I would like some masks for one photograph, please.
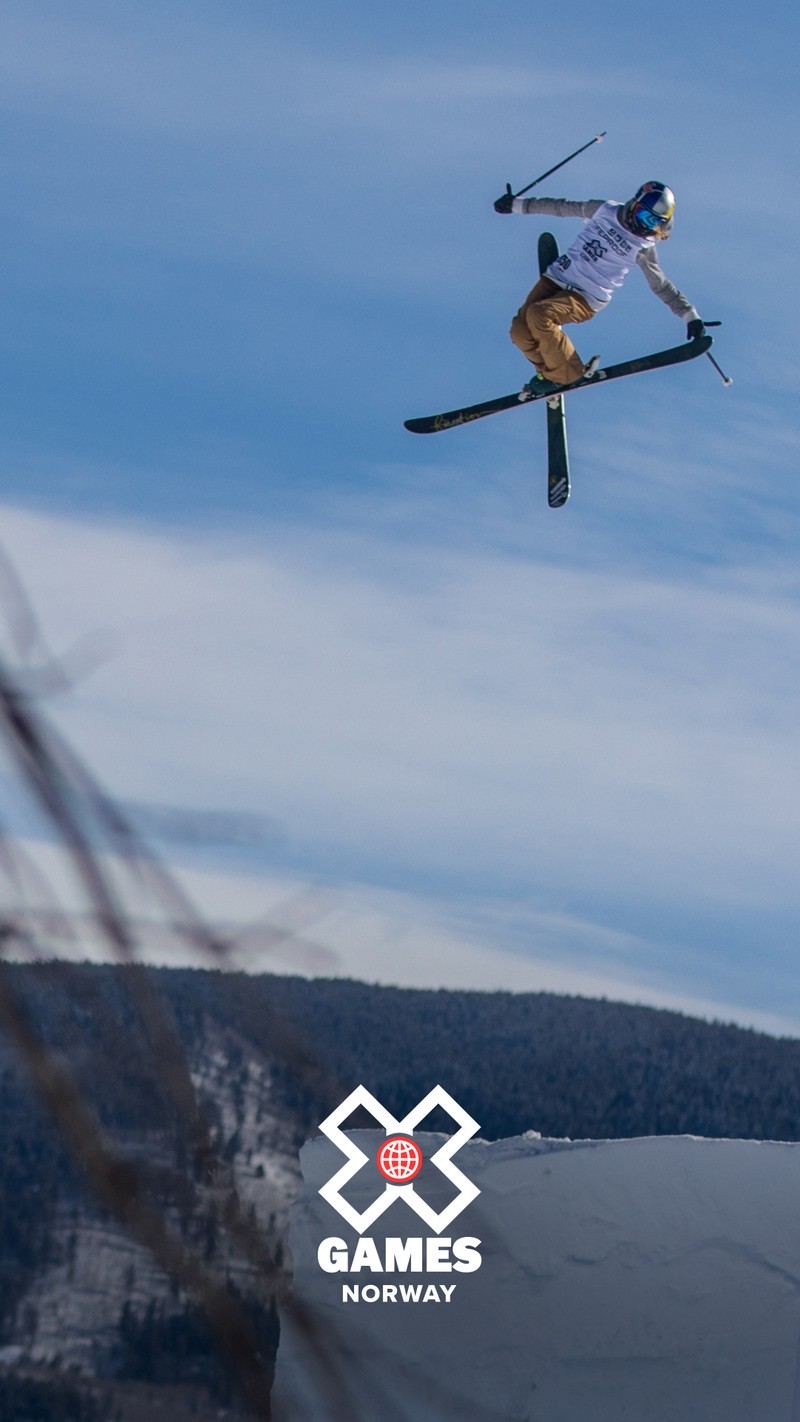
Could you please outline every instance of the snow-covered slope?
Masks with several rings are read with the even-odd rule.
[[[321,1136],[303,1150],[304,1187],[293,1211],[291,1236],[297,1301],[307,1306],[317,1347],[310,1353],[301,1328],[285,1320],[275,1390],[280,1417],[302,1422],[348,1417],[348,1422],[458,1422],[790,1422],[800,1422],[800,1387],[797,1364],[800,1333],[800,1145],[674,1137],[577,1143],[526,1137],[489,1144],[474,1141],[459,1152],[456,1162],[482,1193],[443,1234],[480,1237],[483,1265],[473,1273],[325,1273],[316,1262],[320,1240],[337,1235],[352,1250],[358,1236],[317,1192],[342,1164],[342,1155]],[[342,1302],[343,1286],[398,1284],[434,1285],[439,1302]],[[399,1201],[368,1231],[381,1249],[384,1237],[430,1234],[416,1214]],[[346,1189],[347,1198],[362,1210],[384,1185],[370,1165]],[[353,1138],[373,1157],[382,1135],[355,1131]],[[442,1138],[419,1136],[426,1157]],[[441,1286],[456,1283],[447,1303]],[[320,1372],[319,1345],[329,1360]]]
[[[120,1224],[95,1208],[91,1200],[62,1200],[53,1223],[49,1263],[38,1271],[18,1308],[6,1342],[21,1348],[25,1359],[46,1363],[56,1360],[89,1373],[107,1374],[119,1349],[119,1322],[125,1305],[139,1318],[153,1302],[169,1313],[179,1312],[185,1305],[149,1254]],[[288,1205],[297,1187],[297,1162],[290,1125],[272,1101],[268,1071],[258,1059],[245,1062],[234,1075],[221,1046],[212,1039],[196,1062],[192,1077],[202,1097],[214,1105],[226,1148],[227,1173],[215,1186],[198,1187],[201,1214],[219,1202],[218,1215],[223,1216],[225,1198],[234,1185],[245,1208],[251,1207],[266,1243],[273,1246],[286,1237]],[[206,1237],[194,1244],[209,1265],[247,1293],[255,1278],[255,1268],[220,1227],[214,1231],[213,1257]],[[120,1139],[121,1150],[145,1155],[150,1163],[171,1166],[171,1155],[156,1135],[149,1141]],[[177,1235],[181,1225],[175,1209],[165,1211],[166,1223]]]

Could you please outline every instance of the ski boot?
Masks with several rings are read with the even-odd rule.
[[[538,372],[535,376],[523,386],[518,397],[521,403],[537,397],[558,395],[562,388],[558,383],[548,380]]]

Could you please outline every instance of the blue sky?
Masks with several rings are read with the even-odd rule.
[[[348,970],[389,980],[600,991],[800,1031],[797,876],[800,658],[797,379],[795,12],[787,6],[545,7],[459,2],[379,8],[358,4],[60,4],[21,0],[4,7],[0,68],[3,113],[2,536],[57,647],[104,627],[114,652],[51,713],[121,799],[266,815],[279,828],[257,856],[217,855],[219,872],[246,871],[260,888],[225,889],[255,913],[289,885],[329,882],[340,896],[314,932]],[[543,412],[530,409],[424,440],[405,433],[402,419],[508,391],[528,375],[507,337],[508,321],[535,277],[536,219],[496,217],[491,204],[508,181],[519,188],[602,128],[609,136],[543,187],[551,196],[624,197],[651,176],[677,191],[675,235],[661,253],[665,268],[705,316],[724,320],[715,351],[737,381],[728,392],[706,361],[574,397],[568,409],[574,493],[565,511],[546,508]],[[634,272],[610,309],[580,333],[579,349],[612,360],[679,341],[683,328]]]

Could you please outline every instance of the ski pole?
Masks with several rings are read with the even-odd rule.
[[[603,139],[608,131],[604,131],[595,136],[588,142],[565,158],[517,193],[513,194],[510,183],[506,185],[506,192],[513,197],[520,197],[565,165],[589,147]]]
[[[707,357],[718,373],[721,377],[725,386],[730,387],[733,383],[733,379],[725,375],[721,368],[713,356],[708,352],[706,352]]]
[[[733,384],[733,380],[725,374],[713,356],[707,350],[706,355],[722,379],[724,384],[729,387]],[[717,327],[723,324],[719,321],[707,321],[703,324],[707,327]]]

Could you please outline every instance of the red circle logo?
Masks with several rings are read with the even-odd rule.
[[[388,1182],[394,1184],[404,1184],[415,1178],[422,1169],[423,1161],[422,1151],[414,1140],[406,1137],[394,1136],[387,1139],[381,1146],[375,1158],[379,1171]]]

